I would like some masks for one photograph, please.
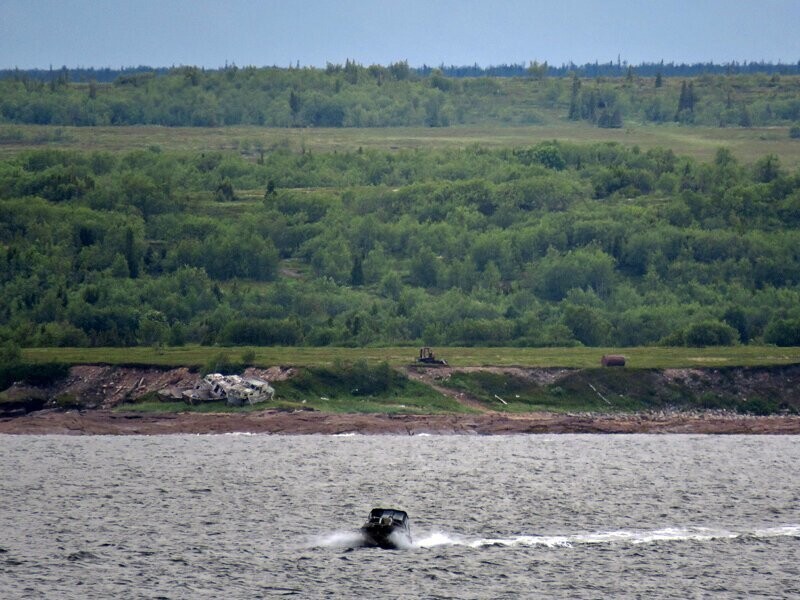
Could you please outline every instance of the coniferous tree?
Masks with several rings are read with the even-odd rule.
[[[573,78],[568,118],[571,120],[578,120],[581,118],[580,101],[580,88],[581,84],[577,74]]]
[[[350,282],[352,286],[362,286],[364,283],[363,262],[361,256],[357,255],[354,257],[353,266],[351,272]]]
[[[681,90],[678,103],[678,106],[675,117],[676,121],[681,120],[681,117],[687,113],[693,113],[694,109],[695,99],[693,83],[691,81],[687,84],[684,79],[681,86]]]
[[[127,264],[129,274],[131,278],[138,278],[139,267],[137,258],[135,254],[134,235],[133,229],[127,226],[125,233],[124,257]]]
[[[693,82],[689,82],[687,90],[687,102],[688,106],[687,107],[690,112],[694,112],[695,98],[694,87]]]
[[[301,102],[299,97],[293,90],[290,91],[289,102],[290,111],[292,116],[293,123],[296,124],[297,117],[299,113],[301,106]]]
[[[687,108],[688,89],[685,79],[681,85],[681,89],[678,104],[677,113],[679,113]]]

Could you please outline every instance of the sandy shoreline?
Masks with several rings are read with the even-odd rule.
[[[399,434],[403,435],[436,434],[493,435],[551,433],[629,433],[764,434],[800,434],[800,416],[754,416],[702,413],[639,414],[629,415],[570,415],[546,413],[533,413],[514,415],[496,413],[435,415],[338,414],[306,411],[292,412],[268,411],[244,414],[162,413],[158,414],[115,412],[106,410],[60,411],[44,410],[17,417],[0,419],[0,434],[131,435],[252,433],[297,435],[316,434]]]

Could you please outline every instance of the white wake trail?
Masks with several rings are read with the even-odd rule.
[[[398,550],[426,549],[445,546],[457,546],[473,548],[502,547],[516,548],[535,547],[559,548],[586,545],[598,545],[627,544],[632,545],[670,542],[731,540],[743,538],[800,537],[800,524],[786,525],[740,531],[698,526],[686,527],[668,527],[651,530],[615,530],[559,535],[522,535],[507,537],[470,538],[462,535],[441,531],[426,532],[414,537],[413,543],[409,545],[397,540]],[[364,539],[359,531],[337,531],[324,534],[314,539],[310,545],[314,547],[343,548],[356,548],[364,546]]]
[[[564,535],[522,535],[510,537],[484,538],[470,539],[466,537],[440,531],[431,533],[415,540],[414,547],[421,548],[430,548],[440,546],[464,546],[473,548],[496,547],[533,547],[540,546],[552,548],[583,545],[616,544],[644,544],[664,542],[731,540],[750,537],[764,538],[771,537],[800,537],[800,525],[786,525],[775,527],[738,531],[695,526],[691,527],[669,527],[652,530],[616,530]]]

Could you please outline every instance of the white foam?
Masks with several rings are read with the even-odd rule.
[[[494,546],[505,547],[530,547],[541,546],[553,548],[595,544],[645,544],[663,542],[729,540],[743,537],[770,537],[789,536],[800,537],[800,525],[787,525],[748,531],[731,531],[724,529],[714,529],[706,527],[671,527],[653,530],[616,530],[567,535],[523,535],[504,538],[489,538],[467,539],[456,535],[443,532],[436,532],[418,540],[414,545],[420,548],[448,545],[481,548]]]
[[[800,525],[787,525],[775,527],[755,530],[752,534],[755,537],[765,538],[768,537],[800,537]]]
[[[569,547],[571,543],[568,537],[562,536],[518,536],[511,538],[487,538],[475,540],[468,543],[470,547],[477,548],[490,546],[527,547],[535,546],[558,547]]]
[[[442,532],[435,532],[416,540],[413,545],[420,548],[428,548],[446,545],[461,545],[463,542],[458,538]]]
[[[363,546],[363,537],[361,533],[357,531],[337,531],[315,538],[311,545],[315,547],[337,547],[348,548]]]

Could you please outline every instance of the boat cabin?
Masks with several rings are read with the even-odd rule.
[[[394,525],[398,525],[402,527],[408,527],[408,514],[404,511],[392,509],[373,508],[370,513],[366,524]]]

